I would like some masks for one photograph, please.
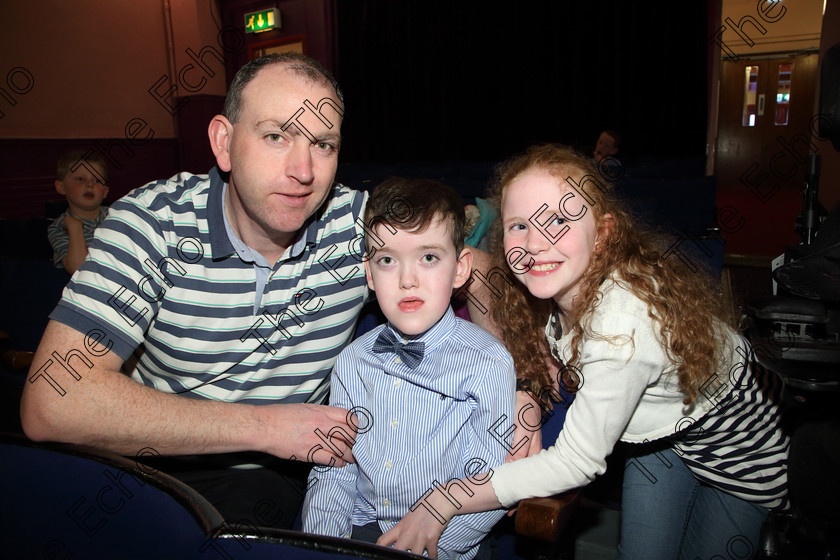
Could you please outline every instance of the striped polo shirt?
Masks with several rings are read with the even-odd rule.
[[[97,230],[86,261],[68,285],[51,318],[105,343],[126,362],[122,369],[136,381],[159,390],[195,398],[256,404],[323,402],[328,388],[329,374],[338,355],[351,338],[361,308],[368,296],[363,264],[362,212],[368,195],[337,184],[319,211],[305,224],[298,239],[268,271],[236,250],[226,227],[223,198],[226,185],[215,167],[208,175],[179,174],[166,181],[153,182],[128,194],[111,207],[109,216]]]

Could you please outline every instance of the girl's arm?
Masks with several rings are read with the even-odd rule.
[[[472,482],[464,479],[449,483],[449,495],[442,490],[430,491],[400,523],[381,537],[377,544],[393,544],[397,548],[422,554],[421,547],[432,553],[445,525],[454,515],[511,505],[527,497],[551,495],[585,485],[605,470],[607,456],[626,428],[649,384],[654,383],[662,373],[667,359],[657,341],[650,321],[638,319],[646,316],[646,309],[637,299],[614,301],[614,291],[604,298],[609,329],[602,323],[597,325],[597,331],[624,338],[613,341],[597,339],[587,341],[580,360],[581,386],[568,411],[565,424],[554,446],[533,456],[502,465],[494,471],[474,476]],[[674,398],[681,403],[681,396],[677,393]],[[454,498],[456,503],[451,503],[447,496]]]

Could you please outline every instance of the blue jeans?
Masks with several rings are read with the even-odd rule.
[[[756,552],[761,527],[767,515],[767,510],[760,506],[733,496],[697,480],[675,452],[669,446],[655,452],[628,458],[625,464],[619,554],[621,560],[651,559],[660,560],[739,560],[752,558]]]

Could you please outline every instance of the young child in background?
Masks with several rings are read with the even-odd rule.
[[[464,245],[464,208],[459,196],[452,189],[434,181],[398,179],[385,180],[371,195],[365,211],[365,222],[371,228],[365,239],[369,259],[364,262],[368,281],[388,322],[369,332],[342,351],[332,373],[330,404],[354,410],[359,418],[358,436],[352,448],[356,462],[340,468],[313,468],[303,511],[303,531],[372,542],[396,524],[432,487],[497,467],[505,461],[507,450],[502,437],[513,425],[515,376],[512,359],[500,342],[481,328],[455,317],[449,303],[453,290],[463,285],[471,274],[472,254]],[[474,558],[484,537],[504,514],[503,509],[465,516],[453,520],[441,536],[436,552],[440,558]]]
[[[789,440],[781,427],[779,380],[756,363],[751,349],[736,329],[719,291],[702,273],[695,273],[655,238],[638,230],[587,159],[561,146],[537,146],[501,166],[494,193],[500,203],[503,245],[498,252],[519,282],[500,283],[503,293],[493,312],[520,376],[537,393],[557,382],[547,375],[538,340],[545,337],[562,368],[572,368],[580,383],[555,445],[542,453],[497,467],[487,485],[470,484],[473,495],[460,497],[458,509],[434,493],[429,498],[436,517],[417,508],[378,542],[419,553],[434,548],[434,537],[445,521],[466,513],[511,506],[523,498],[552,495],[587,484],[606,470],[606,458],[619,440],[632,444],[624,471],[619,556],[622,560],[649,558],[712,558],[728,552],[746,559],[758,550],[759,531],[768,511],[787,508],[787,459]]]
[[[68,210],[52,222],[48,228],[48,237],[54,252],[53,260],[57,268],[63,268],[71,275],[79,268],[87,255],[87,247],[93,239],[94,229],[100,225],[107,215],[107,208],[100,205],[108,193],[107,180],[107,166],[101,157],[92,152],[73,151],[62,156],[58,162],[57,178],[55,186],[57,192],[67,198]]]
[[[616,158],[621,144],[621,137],[615,130],[603,130],[597,140],[593,152],[593,158],[596,165],[601,163],[604,158],[610,156]]]

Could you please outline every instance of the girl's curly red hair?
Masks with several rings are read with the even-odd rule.
[[[663,238],[638,226],[616,198],[612,186],[600,177],[590,161],[567,147],[556,145],[538,145],[498,166],[490,193],[500,208],[506,187],[518,176],[528,170],[537,169],[546,171],[557,178],[559,184],[570,178],[578,185],[589,187],[582,193],[594,215],[600,239],[583,276],[580,291],[573,302],[570,316],[563,319],[572,331],[571,356],[567,363],[573,371],[577,363],[583,338],[603,336],[591,330],[591,319],[598,300],[601,281],[609,276],[619,279],[648,306],[648,315],[657,322],[659,340],[677,369],[677,377],[686,403],[693,402],[700,388],[718,371],[725,345],[722,323],[734,327],[734,315],[709,275],[692,271],[663,244]],[[547,355],[544,331],[550,314],[558,309],[553,301],[535,299],[519,281],[512,281],[502,287],[501,300],[494,306],[493,315],[501,331],[506,345],[514,358],[519,379],[536,394],[554,385],[545,362],[553,359]],[[494,257],[502,269],[508,269],[500,236],[494,244]]]

